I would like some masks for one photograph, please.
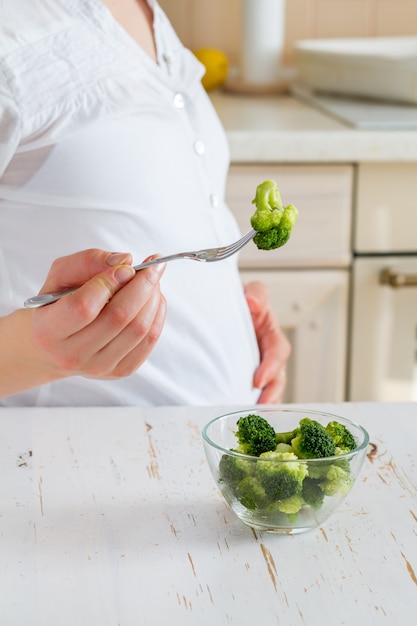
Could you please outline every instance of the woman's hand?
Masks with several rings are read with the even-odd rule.
[[[0,397],[13,394],[55,380],[75,375],[104,379],[116,379],[133,373],[149,356],[162,331],[166,315],[166,302],[161,294],[159,282],[165,266],[155,265],[136,273],[131,266],[132,260],[129,254],[111,253],[93,249],[58,259],[52,265],[41,293],[82,285],[77,291],[50,305],[36,309],[16,311],[0,321],[0,336],[6,337],[6,347],[0,359],[0,370],[2,381],[0,385]]]
[[[58,371],[66,375],[82,375],[97,378],[119,378],[133,373],[150,354],[161,332],[165,320],[166,304],[159,287],[159,282],[164,266],[156,265],[136,273],[131,266],[131,256],[124,254],[110,254],[96,249],[56,260],[40,293],[47,292],[76,284],[83,284],[76,292],[51,305],[33,311],[33,334],[35,343],[42,352],[47,355]]]
[[[291,345],[279,326],[271,307],[266,286],[260,282],[254,281],[244,286],[245,294],[251,314],[260,352],[260,363],[254,375],[254,386],[262,390],[258,402],[264,404],[272,404],[281,402],[286,383],[286,372],[287,362],[291,353]]]

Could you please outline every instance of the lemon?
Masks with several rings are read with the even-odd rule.
[[[207,48],[203,48],[194,51],[194,53],[197,58],[206,68],[206,72],[202,79],[202,83],[205,89],[208,91],[218,88],[223,84],[227,76],[229,68],[229,61],[226,55],[221,50]]]

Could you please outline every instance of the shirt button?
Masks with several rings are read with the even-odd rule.
[[[183,109],[185,105],[185,101],[183,95],[180,93],[175,93],[173,97],[173,103],[175,107],[179,109]]]
[[[201,156],[205,154],[205,147],[204,143],[200,140],[199,139],[194,142],[194,149],[195,153],[199,156]]]
[[[170,64],[173,62],[173,55],[171,51],[167,50],[162,55],[163,60],[169,65]]]
[[[217,196],[218,195],[213,193],[211,194],[210,195],[210,204],[212,208],[217,208],[219,205],[219,197]]]

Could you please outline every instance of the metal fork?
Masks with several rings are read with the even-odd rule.
[[[213,262],[223,260],[235,254],[255,236],[256,232],[253,228],[237,241],[229,245],[221,247],[204,249],[196,251],[183,252],[153,259],[132,267],[136,272],[152,265],[169,262],[174,260],[185,259],[203,262]],[[75,292],[79,287],[67,289],[46,294],[41,294],[27,299],[24,303],[25,308],[36,308],[50,304],[60,299],[65,296]]]

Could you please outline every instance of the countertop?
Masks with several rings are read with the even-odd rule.
[[[209,471],[202,446],[201,428],[208,420],[226,411],[220,407],[192,408],[43,408],[0,409],[1,446],[0,463],[0,625],[5,626],[184,626],[252,626],[256,624],[291,626],[331,626],[361,624],[368,626],[415,626],[417,610],[417,403],[348,403],[312,406],[354,419],[368,429],[372,443],[360,477],[340,509],[322,528],[300,535],[284,536],[256,532],[239,522],[223,501]]]
[[[321,163],[394,162],[417,162],[417,130],[367,130],[353,128],[326,114],[292,95],[262,96],[246,96],[219,91],[211,93],[211,99],[225,128],[230,146],[232,163],[260,163],[265,162],[288,163]]]

